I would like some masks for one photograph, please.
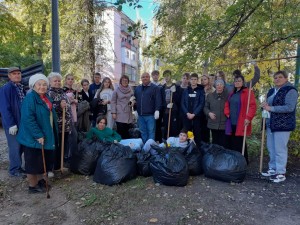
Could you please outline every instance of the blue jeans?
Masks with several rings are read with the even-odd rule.
[[[148,139],[152,139],[155,140],[155,134],[156,124],[155,119],[153,115],[148,115],[150,116],[139,116],[138,119],[138,123],[141,134],[141,136],[144,144]]]
[[[16,139],[16,135],[11,135],[7,129],[5,129],[5,133],[6,135],[9,152],[9,173],[10,175],[14,175],[15,173],[20,172],[22,164],[22,159],[21,157],[22,153],[21,146]]]
[[[270,161],[269,162],[269,169],[274,169],[276,172],[276,174],[284,174],[286,173],[286,169],[288,154],[288,150],[287,146],[291,132],[284,131],[280,132],[271,132],[271,128],[267,128],[267,146],[269,154]]]

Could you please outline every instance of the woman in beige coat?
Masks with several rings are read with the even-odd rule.
[[[134,102],[133,92],[130,86],[129,85],[129,80],[128,76],[124,75],[120,78],[120,82],[119,86],[113,93],[111,101],[111,108],[112,118],[116,121],[117,129],[117,133],[121,134],[122,139],[128,139],[129,137],[129,132],[128,132],[133,121],[132,109],[131,105],[132,106]]]

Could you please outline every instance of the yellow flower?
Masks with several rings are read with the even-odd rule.
[[[187,137],[188,135],[188,139],[193,139],[194,137],[194,136],[193,132],[189,131],[188,130]]]

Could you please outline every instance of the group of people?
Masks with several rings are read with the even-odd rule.
[[[115,88],[109,77],[105,77],[101,83],[101,73],[94,74],[93,81],[91,85],[87,79],[81,80],[81,92],[73,88],[74,78],[72,74],[65,75],[65,84],[62,86],[62,77],[59,73],[51,72],[47,77],[42,74],[36,74],[30,77],[29,82],[30,90],[26,93],[21,82],[21,70],[17,67],[9,68],[8,72],[9,82],[0,89],[0,111],[9,149],[9,175],[21,178],[26,173],[29,184],[28,193],[39,193],[45,191],[45,182],[44,159],[47,165],[46,172],[57,170],[61,167],[61,151],[64,151],[63,163],[67,165],[70,161],[72,153],[77,147],[77,130],[85,131],[87,139],[96,137],[104,141],[116,142],[130,138],[129,132],[135,117],[146,150],[153,144],[161,143],[165,140],[176,147],[187,146],[187,131],[193,131],[195,144],[200,146],[201,141],[214,143],[236,151],[242,152],[244,147],[244,158],[248,161],[247,146],[244,142],[244,136],[251,136],[251,122],[255,115],[257,107],[255,97],[251,88],[257,83],[260,77],[260,71],[255,63],[255,73],[253,79],[247,83],[239,70],[234,70],[234,84],[226,83],[224,72],[220,71],[216,74],[204,75],[200,76],[196,73],[184,73],[180,83],[172,83],[172,73],[169,69],[163,72],[164,83],[160,83],[160,73],[156,70],[151,73],[152,81],[148,72],[141,74],[141,84],[133,89],[129,84],[130,80],[126,75],[121,76],[119,83]],[[267,120],[267,145],[270,157],[269,169],[261,175],[270,177],[274,182],[281,182],[285,180],[289,134],[295,129],[296,119],[295,113],[298,95],[297,90],[288,81],[288,77],[285,71],[279,71],[273,75],[275,87],[268,92],[266,101],[262,103],[261,107],[270,114]],[[22,161],[21,156],[24,151],[25,172],[22,168]]]

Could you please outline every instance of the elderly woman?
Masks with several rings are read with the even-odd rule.
[[[22,104],[21,113],[21,119],[20,128],[17,137],[18,142],[23,146],[25,163],[25,168],[29,185],[28,191],[32,194],[37,193],[45,192],[45,185],[46,181],[42,178],[44,173],[42,148],[44,148],[46,166],[48,171],[52,170],[54,156],[55,144],[57,136],[57,124],[56,113],[50,98],[46,95],[49,83],[45,75],[41,74],[36,74],[31,76],[29,82],[29,86],[32,90],[25,98]]]
[[[214,92],[207,95],[204,110],[204,112],[208,119],[207,126],[211,131],[212,135],[212,142],[213,144],[217,144],[223,146],[225,146],[226,139],[225,136],[225,129],[226,119],[227,119],[224,113],[225,102],[226,102],[228,97],[228,93],[226,89],[225,88],[225,84],[223,80],[216,80],[215,82],[215,86],[216,90]]]
[[[106,127],[107,121],[106,117],[104,116],[99,116],[96,121],[96,127],[92,127],[88,133],[86,135],[87,139],[92,139],[94,136],[98,138],[99,140],[109,142],[117,142],[121,141],[121,136],[114,130],[108,127]]]
[[[252,129],[251,121],[254,117],[256,112],[256,104],[255,97],[253,91],[244,86],[245,82],[243,75],[236,75],[234,79],[234,89],[229,96],[229,97],[225,104],[224,112],[227,118],[225,130],[227,142],[227,148],[229,149],[238,151],[242,153],[243,143],[244,130],[246,129],[246,135],[250,137]],[[247,162],[248,163],[247,145],[245,145],[245,150],[244,155]],[[248,105],[248,99],[250,93],[249,106]],[[247,113],[247,108],[249,109]]]
[[[115,89],[112,95],[111,102],[111,109],[112,117],[116,122],[117,128],[117,132],[121,135],[122,139],[128,139],[129,137],[129,133],[130,125],[131,125],[133,121],[132,108],[132,101],[133,92],[130,86],[129,85],[129,77],[125,75],[123,75],[120,79],[120,83],[118,87]]]
[[[267,146],[270,158],[268,171],[261,174],[264,176],[269,177],[273,182],[277,183],[285,181],[286,177],[285,177],[288,154],[287,144],[289,140],[290,134],[296,127],[296,107],[297,103],[298,95],[297,89],[288,81],[288,74],[284,71],[279,71],[274,74],[274,81],[275,87],[270,89],[267,95],[267,101],[262,104],[263,109],[264,109],[270,113],[270,118],[266,119],[267,129]]]
[[[57,114],[58,119],[57,120],[59,129],[59,143],[58,147],[55,152],[55,157],[54,170],[58,170],[60,167],[61,157],[62,135],[63,112],[63,108],[65,108],[65,119],[64,142],[64,161],[65,163],[69,163],[71,154],[69,151],[69,143],[68,139],[71,132],[72,119],[71,116],[71,104],[68,97],[63,90],[61,83],[62,77],[59,73],[53,72],[51,72],[48,77],[50,85],[50,90],[49,88],[48,94],[53,100],[53,106]]]

